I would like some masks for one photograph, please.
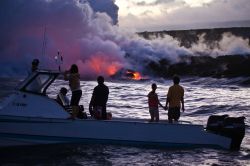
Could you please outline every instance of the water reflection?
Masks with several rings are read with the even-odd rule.
[[[186,110],[181,117],[182,120],[190,120],[190,118],[195,122],[205,124],[208,116],[212,114],[228,114],[232,116],[238,116],[239,114],[246,115],[250,107],[250,88],[235,86],[235,89],[231,86],[225,87],[221,87],[217,79],[200,78],[190,79],[186,78],[182,84],[185,89],[185,100]],[[122,117],[145,118],[149,118],[147,103],[147,95],[151,88],[151,83],[154,81],[144,82],[133,82],[109,81],[105,83],[110,89],[109,99],[107,109],[113,113],[113,117]],[[81,87],[83,92],[83,96],[80,102],[82,104],[87,108],[90,100],[93,89],[97,84],[95,81],[81,81]],[[158,86],[157,91],[161,104],[165,105],[167,90],[172,83],[171,81],[157,82]],[[68,87],[67,82],[61,80],[57,80],[48,91],[51,98],[55,97],[57,93],[62,86]],[[161,119],[167,119],[167,112],[160,108],[160,115]],[[226,79],[221,79],[222,85],[226,84]],[[213,85],[217,82],[217,86]],[[67,97],[70,97],[70,92]],[[196,116],[196,119],[191,118]]]
[[[57,145],[8,148],[0,149],[0,164],[11,165],[20,163],[28,165],[249,165],[250,163],[250,117],[249,113],[250,103],[250,88],[233,85],[226,79],[219,80],[210,78],[185,78],[182,83],[185,89],[186,110],[181,116],[181,120],[190,121],[197,124],[205,124],[209,115],[216,114],[228,114],[231,116],[246,116],[246,135],[243,141],[241,150],[238,152],[233,152],[221,150],[197,148],[198,149],[166,149],[152,148],[103,145],[83,145],[79,144],[73,145]],[[110,92],[108,104],[108,111],[111,111],[114,117],[125,118],[125,117],[150,119],[147,106],[147,95],[151,88],[152,81],[146,82],[131,82],[109,81],[105,83],[110,87]],[[92,94],[93,88],[97,85],[96,81],[81,81],[81,87],[83,92],[83,96],[80,102],[87,109]],[[161,103],[165,105],[167,91],[172,82],[161,80],[160,82],[156,82],[158,86],[157,92]],[[67,81],[61,80],[57,80],[47,92],[50,97],[55,98],[61,87],[68,87]],[[14,89],[15,81],[11,81],[5,80],[0,83],[1,88],[0,93],[0,101],[5,97],[7,93]],[[167,120],[167,112],[160,108],[160,119]],[[67,97],[71,97],[70,92]]]

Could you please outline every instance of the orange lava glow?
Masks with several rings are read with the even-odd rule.
[[[91,67],[93,71],[95,71],[96,74],[104,74],[110,76],[115,75],[118,70],[120,70],[121,66],[119,63],[115,62],[109,62],[111,61],[107,58],[102,56],[93,56],[90,60],[89,62],[90,66]]]
[[[120,67],[114,64],[111,64],[107,69],[108,75],[110,76],[115,75],[117,71],[118,71]]]
[[[92,68],[92,70],[93,68],[96,73],[100,73],[101,71],[102,60],[99,58],[91,58],[91,63],[90,63]]]
[[[131,71],[127,71],[127,75],[128,74],[132,76],[131,79],[136,80],[141,80],[142,78],[141,74],[140,73],[135,71],[136,72]]]

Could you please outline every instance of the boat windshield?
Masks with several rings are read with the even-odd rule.
[[[50,84],[54,81],[57,76],[57,74],[53,73],[38,73],[36,74],[28,80],[26,84],[20,89],[23,91],[33,93],[46,95],[46,91]]]

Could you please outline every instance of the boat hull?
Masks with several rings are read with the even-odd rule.
[[[0,116],[0,146],[32,145],[37,144],[64,143],[99,143],[114,144],[137,145],[157,146],[166,147],[190,147],[194,146],[203,147],[203,146],[210,147],[219,147],[229,149],[231,142],[230,138],[218,135],[205,131],[202,125],[184,124],[170,124],[165,122],[153,123],[137,120],[111,120],[107,121],[90,119],[84,120],[72,120],[48,118],[33,118],[9,116]]]

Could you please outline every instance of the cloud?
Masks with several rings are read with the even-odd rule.
[[[250,9],[250,5],[249,1],[245,0],[241,0],[237,1],[228,0],[226,1],[212,1],[214,2],[201,7],[197,7],[193,8],[186,6],[172,13],[165,15],[169,21],[175,21],[176,23],[180,23],[185,22],[183,23],[190,22],[217,22],[224,21],[243,20],[247,20],[249,19],[249,15],[248,10]],[[241,10],[238,6],[242,6]]]
[[[152,2],[144,1],[142,1],[135,3],[135,5],[140,6],[153,6],[158,5],[171,3],[176,1],[174,0],[156,0]]]
[[[135,20],[131,19],[128,22],[127,18],[130,16],[123,13],[119,18],[121,27],[125,27],[127,28],[132,26],[139,31],[143,31],[162,30],[169,29],[170,26],[178,25],[179,29],[183,29],[187,27],[194,28],[199,25],[204,25],[204,27],[208,27],[209,23],[218,23],[223,22],[236,21],[249,20],[250,1],[246,0],[236,0],[238,1],[230,0],[222,0],[214,1],[216,0],[198,1],[192,1],[185,0],[181,1],[166,1],[166,3],[157,3],[158,1],[149,2],[141,1],[141,7],[136,5],[133,7],[137,8],[137,13],[133,13],[132,6],[130,6],[130,14],[134,14],[136,18]],[[145,11],[149,9],[152,11],[152,14],[145,16],[142,11]],[[137,20],[142,20],[139,22],[134,22]],[[148,24],[143,24],[143,22],[147,22]],[[150,19],[150,23],[146,21]],[[229,24],[224,24],[227,26]],[[158,4],[158,6],[154,5]]]
[[[107,13],[112,19],[113,23],[116,24],[118,23],[118,10],[119,10],[118,6],[114,4],[114,0],[90,0],[86,1],[88,2],[94,11],[103,12]]]

